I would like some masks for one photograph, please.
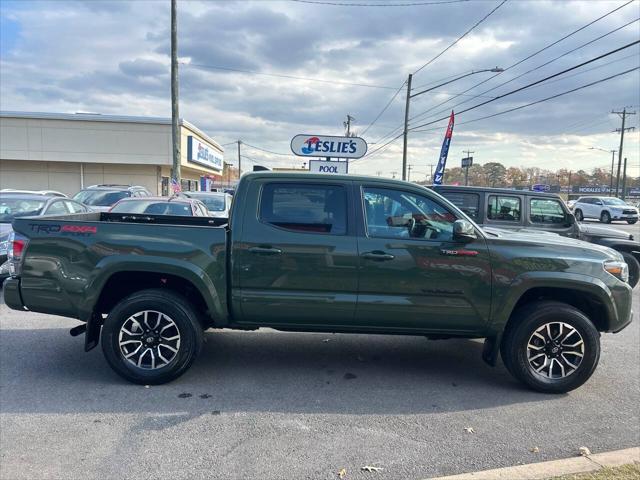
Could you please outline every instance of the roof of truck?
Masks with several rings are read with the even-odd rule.
[[[486,192],[500,194],[504,194],[533,195],[554,198],[558,197],[558,193],[541,192],[530,190],[522,190],[505,188],[489,187],[471,186],[449,185],[439,185],[433,187],[435,191],[444,190],[455,190],[473,192]]]

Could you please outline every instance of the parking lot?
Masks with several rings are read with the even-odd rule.
[[[202,356],[188,373],[173,383],[146,388],[123,382],[106,364],[99,348],[84,354],[82,338],[71,338],[67,330],[77,322],[52,316],[12,311],[0,305],[1,471],[2,479],[73,478],[194,478],[331,479],[344,467],[348,478],[415,479],[573,456],[584,445],[596,453],[640,444],[639,416],[640,410],[640,327],[637,321],[618,335],[603,335],[601,364],[587,385],[567,395],[552,396],[531,392],[511,378],[502,365],[491,369],[480,360],[482,343],[467,340],[431,341],[418,337],[279,333],[274,331],[244,332],[208,332]],[[366,465],[383,468],[374,474],[360,470]],[[640,311],[639,295],[635,294],[634,311]]]

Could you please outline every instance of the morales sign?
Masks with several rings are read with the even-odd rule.
[[[343,137],[300,134],[295,136],[291,141],[291,149],[294,154],[299,156],[308,157],[343,158],[355,159],[363,157],[367,151],[367,144],[364,139],[357,137]]]
[[[331,161],[321,160],[309,160],[309,171],[313,173],[343,174],[348,174],[348,162]]]
[[[214,170],[221,173],[223,169],[223,157],[221,153],[214,151],[212,147],[191,136],[188,136],[187,149],[187,158],[189,162],[196,163]]]

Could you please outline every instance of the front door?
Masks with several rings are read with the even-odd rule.
[[[260,188],[252,189],[249,198],[242,199],[246,205],[258,205],[258,212],[249,208],[244,212],[240,237],[233,242],[234,273],[239,281],[239,289],[234,288],[234,292],[239,292],[240,323],[289,327],[324,328],[328,325],[350,325],[353,321],[357,298],[358,256],[352,208],[347,208],[351,198],[351,181],[338,181],[329,183],[279,180],[271,181],[264,179]]]
[[[396,186],[385,187],[363,184],[361,190],[364,232],[357,238],[360,255],[360,278],[358,303],[355,323],[364,328],[440,332],[481,332],[486,325],[489,317],[491,301],[491,270],[488,250],[482,236],[470,243],[465,244],[453,242],[453,224],[457,216],[435,196],[421,189],[402,189]]]

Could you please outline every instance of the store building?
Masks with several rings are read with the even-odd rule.
[[[72,195],[84,187],[97,184],[145,185],[153,194],[164,195],[169,194],[172,160],[171,118],[137,117],[94,114],[77,114],[10,112],[0,112],[0,188],[57,190]],[[206,134],[185,120],[180,120],[182,190],[200,190],[205,183],[202,179],[215,180],[221,178],[224,163],[222,147]]]

